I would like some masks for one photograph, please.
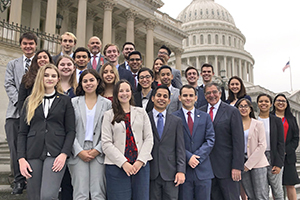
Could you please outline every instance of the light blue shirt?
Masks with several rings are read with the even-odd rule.
[[[157,127],[157,122],[159,117],[158,116],[158,115],[160,112],[158,112],[154,107],[152,111],[153,112],[153,116],[156,127]],[[165,124],[166,110],[166,109],[162,112],[160,113],[162,113],[163,117],[163,124]]]

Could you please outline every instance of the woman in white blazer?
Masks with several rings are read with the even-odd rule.
[[[153,139],[151,126],[149,118],[146,112],[143,108],[133,106],[133,98],[132,89],[130,83],[125,80],[120,80],[115,86],[113,94],[113,109],[105,112],[102,127],[102,147],[105,154],[107,193],[107,199],[110,200],[145,200],[149,199],[150,168],[148,161],[152,160],[151,152],[153,145]]]
[[[76,133],[72,151],[73,155],[69,158],[68,163],[69,168],[72,179],[73,191],[73,199],[89,199],[89,192],[92,200],[106,200],[105,168],[104,163],[104,154],[103,154],[100,140],[101,136],[101,129],[104,112],[111,108],[111,102],[107,99],[99,95],[104,90],[100,86],[100,75],[93,69],[87,69],[81,74],[76,92],[77,97],[72,98],[72,102],[75,113]]]
[[[268,188],[267,171],[268,161],[264,153],[266,149],[266,139],[264,127],[263,123],[255,119],[253,107],[250,101],[245,98],[240,99],[236,105],[239,110],[242,117],[243,125],[244,129],[245,147],[245,156],[244,171],[242,175],[242,184],[245,191],[247,195],[249,200],[253,199],[262,200],[268,200]]]

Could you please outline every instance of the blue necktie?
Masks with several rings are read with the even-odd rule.
[[[164,125],[163,121],[163,117],[162,113],[160,113],[156,116],[158,117],[157,125],[157,129],[159,137],[161,138],[161,137],[163,133]]]

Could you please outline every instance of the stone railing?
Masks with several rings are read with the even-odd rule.
[[[19,47],[19,39],[20,35],[26,32],[33,32],[37,35],[38,39],[38,49],[43,49],[48,50],[50,54],[54,55],[58,53],[60,50],[59,39],[59,35],[53,35],[42,32],[37,29],[32,29],[29,27],[24,26],[12,23],[9,23],[4,20],[0,22],[0,43],[4,45]]]
[[[163,21],[177,28],[181,28],[181,26],[182,22],[171,17],[167,14],[160,11],[155,11],[154,14],[155,17],[162,20]]]

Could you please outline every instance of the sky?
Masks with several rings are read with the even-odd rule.
[[[254,68],[254,84],[264,87],[276,93],[286,91],[291,92],[291,85],[290,76],[292,79],[292,87],[293,91],[300,90],[300,23],[299,25],[300,15],[298,1],[294,0],[284,0],[286,1],[274,0],[213,0],[217,3],[227,9],[234,19],[236,27],[245,35],[246,41],[244,49],[252,55],[255,61]],[[159,10],[176,19],[179,13],[190,4],[193,0],[161,0],[166,4]],[[291,69],[291,77],[290,74],[290,69],[286,69],[283,73],[282,69],[289,60]]]

